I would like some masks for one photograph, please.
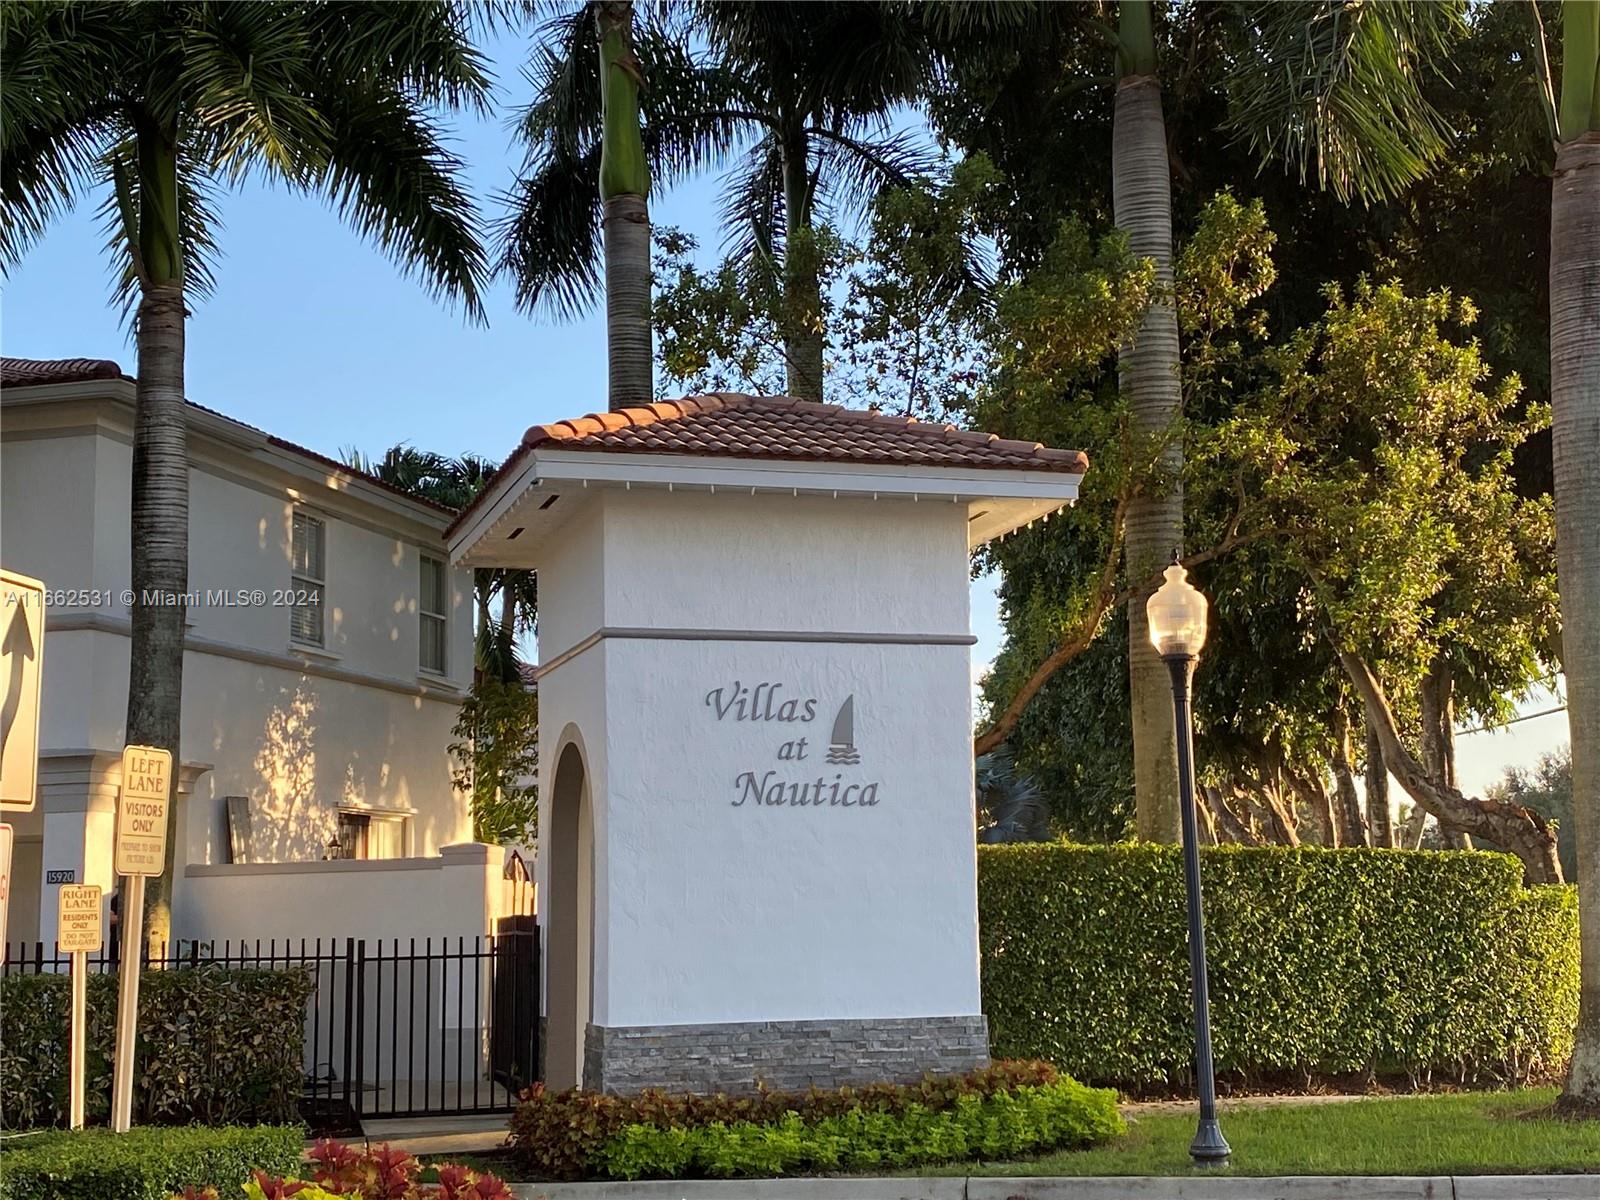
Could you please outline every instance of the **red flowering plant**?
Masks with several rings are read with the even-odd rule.
[[[439,1166],[437,1184],[420,1183],[421,1164],[410,1153],[385,1145],[361,1150],[326,1138],[316,1143],[309,1155],[313,1167],[311,1180],[279,1179],[257,1170],[243,1188],[245,1200],[328,1200],[338,1197],[348,1200],[512,1200],[512,1194],[503,1181],[491,1174],[482,1174],[458,1165]],[[172,1200],[222,1200],[214,1188],[199,1190],[191,1186]]]

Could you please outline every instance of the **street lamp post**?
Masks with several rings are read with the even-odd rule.
[[[1175,560],[1165,571],[1165,583],[1148,599],[1147,614],[1150,639],[1171,673],[1174,702],[1188,926],[1195,1032],[1195,1059],[1200,1111],[1198,1128],[1190,1146],[1190,1156],[1200,1167],[1226,1165],[1232,1150],[1221,1132],[1217,1117],[1200,878],[1192,742],[1191,686],[1194,669],[1206,636],[1207,600],[1186,579],[1186,570]]]

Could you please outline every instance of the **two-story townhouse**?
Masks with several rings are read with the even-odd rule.
[[[189,407],[190,557],[179,786],[171,833],[177,840],[173,935],[184,938],[387,934],[382,918],[408,897],[429,910],[426,878],[395,871],[464,864],[482,896],[501,860],[486,847],[471,847],[471,813],[453,784],[448,745],[473,666],[471,572],[450,567],[442,534],[453,514],[389,487],[377,479],[193,403]],[[127,699],[131,596],[129,510],[134,384],[114,363],[94,360],[6,360],[0,366],[0,551],[4,567],[42,580],[48,588],[38,805],[32,813],[11,815],[17,838],[10,939],[54,938],[56,886],[73,880],[114,888],[110,849]],[[481,933],[483,920],[450,923],[441,932]]]

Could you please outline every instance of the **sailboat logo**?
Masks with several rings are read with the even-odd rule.
[[[860,763],[860,755],[854,744],[854,698],[852,693],[842,704],[835,719],[826,758],[826,763],[841,765],[854,765]]]

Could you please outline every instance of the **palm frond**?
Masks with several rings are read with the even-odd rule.
[[[930,176],[940,163],[936,151],[914,130],[901,130],[877,141],[840,130],[815,127],[808,131],[813,139],[816,175],[819,193],[833,210],[843,206],[859,211],[867,210],[885,189],[909,186]]]
[[[327,165],[312,185],[332,198],[342,215],[373,240],[396,263],[419,277],[432,294],[461,302],[470,320],[484,320],[483,297],[490,270],[480,241],[477,207],[459,179],[464,163],[444,145],[439,127],[396,90],[376,89],[363,93],[346,87],[329,93],[320,107],[330,129]]]
[[[1233,5],[1238,52],[1226,82],[1230,110],[1228,124],[1261,158],[1286,162],[1345,200],[1355,195],[1370,200],[1388,198],[1419,177],[1444,152],[1453,131],[1423,93],[1427,75],[1443,69],[1449,47],[1464,28],[1465,0],[1410,3],[1399,0],[1297,0],[1280,3],[1251,0]]]
[[[113,302],[120,310],[123,322],[132,328],[137,315],[142,269],[137,250],[141,200],[135,141],[128,136],[106,152],[100,165],[101,178],[111,186],[97,213],[101,220],[113,274]],[[205,171],[206,165],[191,143],[180,148],[178,166],[178,236],[183,265],[183,289],[187,301],[206,300],[215,293],[214,265],[223,254],[216,234],[223,228],[216,202],[216,187]]]
[[[781,258],[785,243],[785,220],[782,149],[776,134],[769,132],[747,151],[738,167],[733,168],[724,177],[725,192],[721,204],[721,221],[726,232],[722,248],[723,254],[740,263]]]
[[[561,145],[534,169],[497,198],[503,215],[494,224],[498,270],[512,276],[518,308],[526,312],[548,311],[559,319],[574,319],[589,309],[601,295],[600,153],[597,140],[583,155],[572,155]]]
[[[526,15],[528,4],[471,4],[450,0],[410,0],[401,4],[384,0],[342,0],[337,4],[316,5],[308,23],[330,73],[343,66],[353,78],[382,80],[418,102],[487,114],[490,110],[493,83],[486,59],[472,36],[473,26],[482,20],[495,23],[515,21]]]
[[[71,210],[97,175],[105,148],[122,136],[127,122],[105,86],[114,78],[119,40],[126,33],[107,6],[56,4],[0,4],[0,115],[0,270],[13,267],[56,218]]]
[[[181,64],[171,84],[183,112],[172,118],[172,127],[192,128],[207,142],[207,154],[217,172],[234,181],[257,168],[293,182],[320,168],[329,131],[316,103],[317,58],[328,49],[325,39],[315,39],[315,24],[275,5],[231,4],[196,8],[192,26],[185,31]]]

